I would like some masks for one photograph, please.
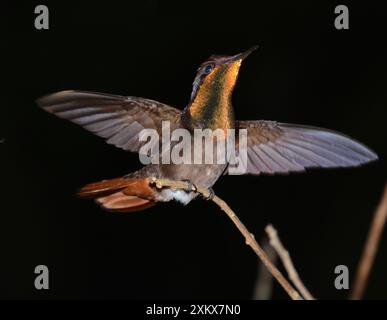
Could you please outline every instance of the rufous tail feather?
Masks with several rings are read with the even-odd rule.
[[[114,179],[104,180],[99,182],[88,184],[80,189],[77,195],[83,198],[94,198],[98,204],[100,204],[106,211],[123,212],[130,212],[144,210],[154,205],[154,190],[149,186],[149,182],[147,178],[136,179],[128,178],[116,178]]]

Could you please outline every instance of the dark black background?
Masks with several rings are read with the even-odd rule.
[[[372,215],[380,197],[386,178],[386,85],[387,75],[386,14],[379,3],[347,3],[350,13],[350,30],[335,30],[334,25],[336,1],[226,2],[171,2],[150,0],[112,2],[64,1],[60,4],[43,2],[24,4],[13,2],[2,8],[5,36],[2,42],[4,87],[0,121],[0,134],[5,140],[0,146],[1,153],[0,292],[0,298],[230,298],[251,299],[257,271],[257,259],[234,226],[213,203],[198,200],[185,207],[172,203],[157,206],[144,212],[125,214],[105,213],[92,202],[74,198],[73,193],[83,184],[128,173],[140,167],[137,155],[123,152],[75,125],[56,118],[38,109],[33,101],[41,95],[65,89],[77,89],[146,97],[181,108],[188,102],[193,78],[198,65],[211,54],[235,54],[257,43],[261,47],[243,64],[233,100],[236,113],[239,119],[267,119],[321,126],[344,132],[365,143],[379,154],[380,161],[358,169],[317,170],[286,176],[225,176],[215,185],[215,192],[227,201],[258,239],[262,238],[265,225],[270,222],[276,226],[306,285],[317,298],[346,299],[348,291],[337,291],[334,286],[334,267],[339,264],[348,265],[352,281]],[[384,236],[365,298],[386,298],[385,273],[387,266],[386,240]],[[50,10],[50,31],[34,30],[34,6],[46,3]],[[48,265],[50,272],[50,291],[37,291],[34,287],[34,267],[39,264]],[[287,298],[281,288],[275,285],[274,298]]]

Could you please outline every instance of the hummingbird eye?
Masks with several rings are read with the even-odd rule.
[[[209,74],[214,68],[215,67],[214,64],[209,64],[205,66],[204,70],[204,74]]]

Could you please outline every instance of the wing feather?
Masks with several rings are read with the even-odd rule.
[[[237,121],[236,125],[237,129],[247,129],[247,160],[246,173],[252,174],[269,173],[267,174],[298,172],[303,171],[307,168],[318,167],[328,168],[337,167],[355,167],[377,159],[377,155],[371,150],[359,142],[338,132],[333,131],[321,128],[273,122],[260,120],[261,121]],[[236,152],[245,150],[238,150],[238,143]]]
[[[170,121],[171,125],[171,129],[179,124],[180,120],[181,111],[165,104],[155,101],[147,99],[135,97],[128,97],[108,94],[83,91],[76,91],[71,90],[59,92],[45,96],[37,100],[37,104],[45,110],[56,115],[61,118],[69,120],[83,127],[87,130],[107,140],[107,142],[125,150],[137,152],[145,142],[139,142],[139,136],[143,129],[155,129],[160,133],[161,131],[162,121]]]

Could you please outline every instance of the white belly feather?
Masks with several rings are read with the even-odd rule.
[[[168,202],[166,201],[174,200],[179,202],[185,205],[189,203],[189,202],[197,195],[193,192],[188,193],[182,190],[178,190],[164,189],[159,193],[158,198],[159,201]]]

